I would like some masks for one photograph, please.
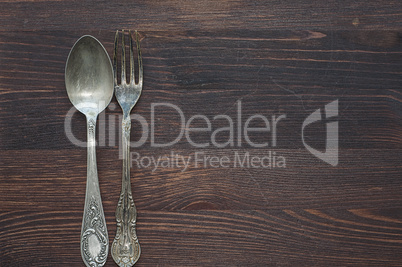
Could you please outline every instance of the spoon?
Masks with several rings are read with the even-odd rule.
[[[81,234],[81,254],[83,260],[87,267],[99,266],[103,266],[107,259],[109,244],[107,229],[100,193],[97,171],[95,145],[96,147],[95,134],[96,122],[98,114],[104,110],[110,102],[114,91],[112,64],[108,55],[105,49],[98,40],[91,36],[86,35],[78,39],[71,50],[68,57],[65,70],[65,84],[69,98],[75,108],[86,116],[87,126],[87,179],[85,200]]]

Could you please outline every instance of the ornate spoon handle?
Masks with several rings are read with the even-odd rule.
[[[140,247],[136,233],[136,223],[137,211],[132,196],[130,178],[130,167],[129,152],[130,138],[131,120],[129,115],[123,114],[122,130],[123,162],[122,189],[116,211],[117,231],[112,246],[111,253],[114,260],[120,267],[129,267],[134,265],[140,257]]]
[[[105,264],[107,257],[109,244],[105,218],[101,199],[97,172],[95,140],[96,116],[94,117],[87,116],[87,166],[87,179],[86,192],[82,225],[81,236],[81,253],[84,263],[89,267],[95,267],[102,266]]]

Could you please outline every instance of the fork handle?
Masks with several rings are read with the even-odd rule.
[[[86,266],[91,267],[99,267],[104,265],[106,261],[108,253],[109,243],[107,229],[100,193],[97,170],[96,157],[95,129],[96,127],[96,116],[87,116],[87,180],[84,210],[81,233],[81,252],[82,258]]]
[[[114,260],[119,267],[126,267],[133,266],[139,258],[140,254],[140,247],[136,233],[136,225],[137,211],[132,196],[130,178],[130,140],[131,120],[129,115],[124,114],[122,124],[122,135],[123,157],[122,189],[116,211],[116,216],[117,226],[116,235],[112,244],[111,253]]]

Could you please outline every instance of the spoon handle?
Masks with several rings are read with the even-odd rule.
[[[109,244],[105,218],[101,199],[98,179],[96,159],[96,143],[95,139],[96,117],[87,116],[87,179],[86,192],[82,225],[81,236],[81,253],[84,263],[89,267],[98,266],[102,266],[105,264],[107,257]]]
[[[111,253],[114,260],[120,267],[129,267],[134,265],[140,257],[140,247],[136,233],[136,223],[137,211],[132,196],[130,178],[130,154],[129,150],[130,140],[131,120],[129,115],[124,114],[122,124],[122,135],[123,157],[122,189],[116,211],[116,216],[117,226],[116,235],[112,244]]]

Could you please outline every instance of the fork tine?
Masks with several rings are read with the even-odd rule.
[[[125,52],[125,45],[124,38],[125,40],[124,30],[122,30],[122,41],[121,46],[122,50],[121,61],[121,84],[126,84],[126,69]]]
[[[135,75],[134,58],[133,51],[132,38],[131,31],[129,31],[129,40],[130,58],[130,82],[131,84],[135,84]]]
[[[136,43],[138,56],[139,74],[139,80],[138,84],[142,89],[143,81],[143,70],[142,59],[140,45],[139,36],[137,31],[135,31],[136,37]]]
[[[114,44],[114,48],[113,61],[113,70],[114,80],[114,84],[117,85],[117,53],[118,39],[119,31],[117,30],[116,32]]]

